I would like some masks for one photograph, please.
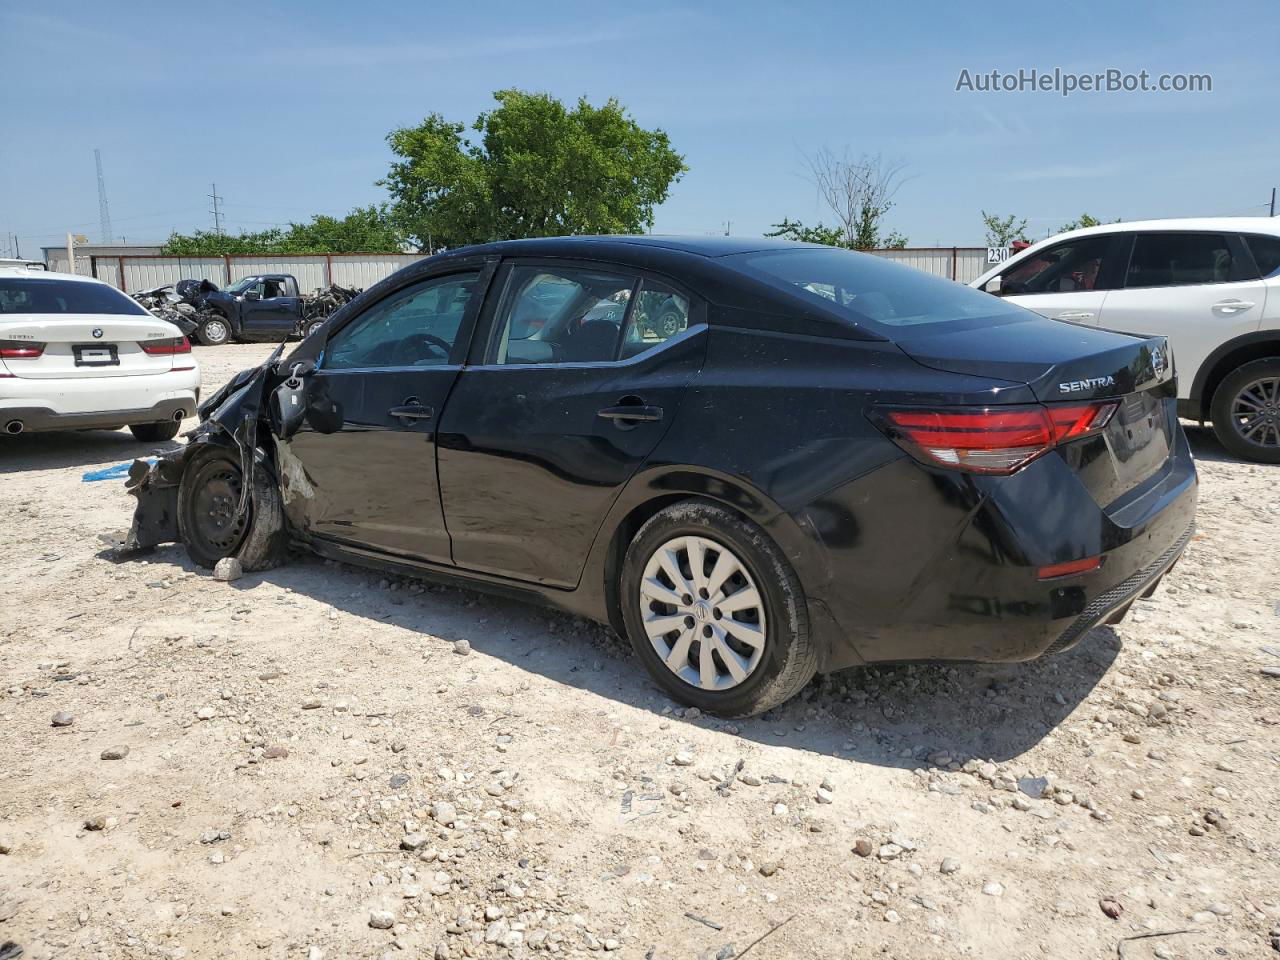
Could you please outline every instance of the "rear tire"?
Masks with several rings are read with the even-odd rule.
[[[283,563],[287,556],[288,540],[280,494],[274,478],[262,466],[254,471],[254,488],[243,516],[236,515],[243,479],[237,453],[224,447],[206,445],[191,456],[185,467],[178,494],[178,526],[180,538],[194,562],[210,569],[223,557],[236,556],[246,571],[270,569]]]
[[[130,425],[129,429],[135,438],[141,442],[151,443],[172,440],[178,433],[182,424],[178,421],[171,420],[158,422]]]
[[[721,716],[744,717],[764,712],[796,695],[817,672],[817,653],[810,636],[806,598],[797,576],[778,547],[761,528],[722,506],[692,499],[666,507],[642,526],[627,550],[620,575],[619,594],[626,631],[636,654],[659,685],[678,701]],[[677,602],[665,602],[655,597],[664,595]]]
[[[1220,441],[1233,455],[1249,461],[1274,464],[1280,463],[1280,358],[1265,358],[1244,364],[1226,376],[1217,387],[1211,402],[1210,415],[1214,431]]]
[[[229,324],[225,318],[219,315],[208,316],[201,322],[197,331],[197,337],[202,344],[208,346],[219,346],[231,341],[231,330]]]

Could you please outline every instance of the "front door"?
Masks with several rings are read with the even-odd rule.
[[[463,369],[440,422],[439,471],[441,492],[456,566],[565,588],[577,585],[590,546],[616,496],[668,429],[691,377],[699,370],[707,347],[701,307],[689,297],[658,281],[642,280],[624,269],[562,262],[555,264],[522,263],[507,267],[499,281],[504,293],[487,327],[491,331],[478,364]]]
[[[441,414],[461,366],[490,267],[434,277],[395,290],[330,334],[316,372],[307,379],[307,417],[303,428],[282,446],[282,484],[289,513],[313,535],[412,557],[447,563],[451,559],[436,477],[436,436]]]
[[[264,278],[244,292],[240,307],[242,334],[249,338],[263,340],[284,340],[294,333],[301,313],[300,297],[287,295],[284,281]]]
[[[1116,284],[1129,242],[1128,235],[1102,234],[1068,240],[1025,257],[1001,273],[1001,296],[1046,317],[1088,325],[1097,325],[1110,289]]]

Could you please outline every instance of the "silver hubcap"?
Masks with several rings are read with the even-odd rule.
[[[1242,438],[1259,446],[1270,447],[1280,446],[1280,378],[1271,377],[1259,379],[1245,386],[1237,395],[1232,405],[1231,416],[1233,424]]]
[[[687,536],[671,539],[656,550],[647,563],[639,589],[640,608],[647,636],[665,666],[684,682],[708,691],[724,691],[745,682],[759,665],[766,647],[767,625],[763,598],[745,565],[727,547],[703,537]]]
[[[208,339],[215,341],[220,341],[224,339],[226,335],[226,329],[223,323],[219,321],[208,321],[205,326],[205,333]]]

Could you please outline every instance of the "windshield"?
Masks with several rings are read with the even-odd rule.
[[[227,288],[227,292],[235,294],[243,293],[246,290],[258,282],[259,277],[255,276],[249,276],[238,281],[233,285]]]
[[[104,283],[23,277],[25,278],[0,278],[0,314],[90,314],[147,315],[147,311],[135,301]]]
[[[827,307],[835,306],[855,322],[889,335],[900,328],[959,321],[999,322],[1024,317],[1026,311],[956,282],[875,256],[838,249],[798,248],[794,250],[743,254],[727,258],[745,272],[776,286],[784,287]]]

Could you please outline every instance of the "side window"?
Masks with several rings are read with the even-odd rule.
[[[569,267],[517,266],[512,269],[496,322],[497,335],[491,349],[491,362],[499,364],[525,364],[605,362],[616,360],[622,331],[638,278],[589,267]]]
[[[479,273],[465,273],[436,278],[412,285],[378,302],[334,335],[327,344],[323,367],[327,369],[342,369],[435,366],[448,364],[466,311],[478,283]]]
[[[1105,234],[1069,241],[1046,249],[1024,260],[1003,274],[1001,284],[1001,294],[1030,294],[1087,291],[1106,289],[1099,281],[1105,257],[1113,242],[1113,235]]]
[[[1263,235],[1244,235],[1261,275],[1264,279],[1280,272],[1280,237]]]
[[[661,344],[686,330],[689,325],[690,304],[687,298],[662,284],[645,279],[642,285],[635,306],[627,323],[620,359],[628,359]]]
[[[1221,234],[1197,233],[1151,233],[1137,235],[1126,278],[1126,286],[1132,288],[1222,283],[1233,279],[1233,261],[1227,237]]]

